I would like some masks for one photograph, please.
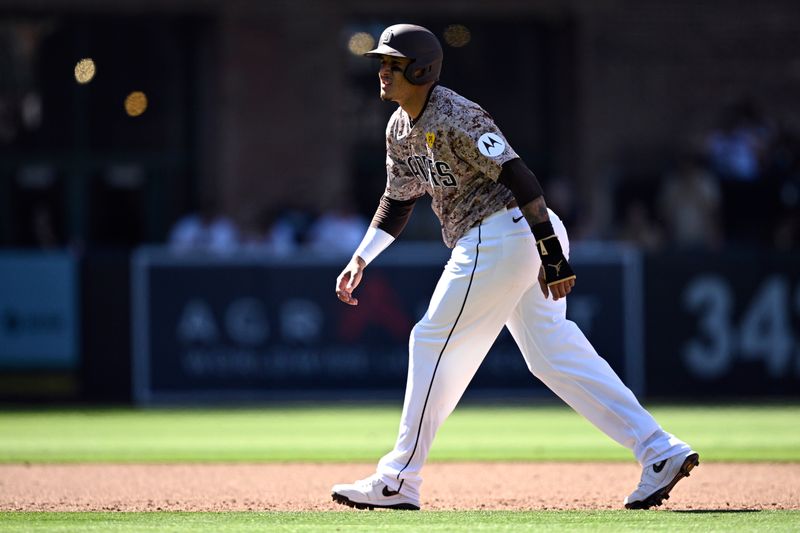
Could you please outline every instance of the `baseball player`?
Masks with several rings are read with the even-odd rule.
[[[424,27],[400,23],[384,29],[377,47],[364,55],[380,59],[379,78],[381,99],[399,104],[386,129],[387,184],[369,228],[353,256],[336,281],[336,294],[343,303],[358,305],[354,293],[368,264],[400,235],[418,198],[428,193],[441,224],[443,240],[452,251],[423,318],[411,329],[408,379],[398,437],[394,449],[378,461],[376,474],[351,484],[336,484],[332,490],[333,501],[355,508],[420,509],[421,471],[438,428],[456,405],[503,326],[508,327],[531,372],[583,416],[616,441],[630,449],[643,468],[640,484],[624,501],[626,509],[645,509],[662,504],[676,483],[698,465],[699,456],[688,445],[662,429],[596,351],[574,323],[566,319],[566,298],[577,279],[569,263],[569,242],[563,222],[546,206],[539,181],[515,152],[486,110],[438,83],[444,53],[437,38]]]

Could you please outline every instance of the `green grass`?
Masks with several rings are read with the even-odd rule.
[[[147,410],[117,409],[14,411],[0,412],[0,463],[79,462],[374,461],[391,447],[397,430],[399,407],[355,407],[339,406],[328,408],[289,408],[186,410]],[[428,512],[271,512],[191,513],[187,512],[105,513],[0,512],[0,532],[58,532],[65,531],[130,532],[167,531],[175,532],[352,531],[377,532],[516,531],[798,531],[800,511],[734,512],[710,509],[697,512],[648,511]],[[578,415],[565,407],[460,407],[443,426],[432,451],[431,460],[630,460],[628,452],[605,437]],[[800,406],[724,407],[662,407],[650,409],[666,429],[693,443],[707,461],[800,461]]]
[[[800,512],[792,511],[730,512],[607,511],[521,512],[497,511],[485,512],[342,512],[264,513],[247,512],[225,513],[177,513],[169,512],[145,513],[0,513],[0,532],[62,532],[72,531],[120,533],[157,531],[182,532],[212,531],[222,533],[278,531],[291,532],[335,531],[394,532],[424,531],[428,532],[501,531],[511,532],[526,531],[662,531],[666,532],[685,531],[719,532],[796,531],[800,518]]]
[[[188,410],[95,410],[0,411],[0,463],[84,462],[205,462],[374,461],[390,449],[396,436],[400,407],[357,407],[340,406],[328,408],[287,408]],[[459,408],[442,427],[431,452],[430,461],[527,461],[546,460],[611,461],[631,459],[628,451],[610,440],[581,417],[564,406],[479,408],[467,406]],[[650,410],[665,429],[685,439],[702,453],[705,461],[800,461],[800,405],[750,407],[657,407]]]

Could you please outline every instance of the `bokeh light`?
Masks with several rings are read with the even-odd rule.
[[[134,91],[127,96],[124,103],[125,110],[128,115],[132,117],[139,116],[144,113],[147,108],[148,102],[146,95],[140,91]]]
[[[90,82],[95,75],[96,69],[94,61],[90,58],[84,58],[77,63],[74,69],[74,74],[76,81],[80,84],[85,84]]]
[[[467,45],[471,39],[471,32],[466,26],[459,24],[454,24],[446,27],[443,34],[444,41],[451,47],[462,47]]]
[[[350,37],[348,45],[348,48],[351,53],[355,55],[361,55],[373,49],[375,44],[375,39],[369,33],[363,32],[357,32]]]

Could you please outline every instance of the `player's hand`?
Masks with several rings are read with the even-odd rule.
[[[571,291],[575,283],[575,278],[573,278],[552,284],[548,286],[553,300],[556,301],[567,296]]]
[[[548,280],[543,263],[540,269],[538,277],[540,288],[546,300],[551,295],[554,302],[567,296],[571,291],[575,283],[576,278],[565,259],[562,265],[566,265],[568,270],[564,273],[563,268],[559,270],[558,274],[567,275],[566,279],[557,279],[557,276],[551,273],[551,278],[556,278]]]
[[[536,245],[541,261],[541,266],[538,278],[544,297],[548,299],[548,294],[552,295],[553,302],[566,297],[574,286],[576,277],[564,254],[559,240],[550,221],[546,220],[532,225],[531,229],[536,240]]]
[[[362,257],[354,256],[337,278],[336,285],[336,295],[341,301],[349,305],[358,305],[358,300],[352,296],[352,293],[361,281],[366,264]]]

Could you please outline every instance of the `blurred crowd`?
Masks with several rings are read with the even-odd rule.
[[[548,204],[565,220],[575,242],[586,238],[626,241],[648,251],[679,249],[712,251],[738,247],[789,250],[800,250],[800,134],[786,125],[763,114],[752,100],[746,99],[724,108],[716,125],[694,139],[677,139],[674,154],[667,164],[655,165],[644,175],[626,175],[624,161],[611,194],[611,221],[606,225],[589,222],[585,208],[578,205],[576,187],[567,177],[541,176]],[[212,199],[172,221],[163,240],[174,250],[226,253],[257,250],[282,257],[303,249],[318,253],[349,254],[358,246],[372,214],[346,204],[331,210],[316,211],[303,207],[243,210],[234,214],[221,212]],[[88,221],[87,243],[75,243],[66,235],[65,186],[51,165],[35,165],[21,169],[12,185],[12,215],[21,221],[16,237],[8,245],[46,248],[96,246],[132,247],[145,242],[143,208],[147,199],[144,170],[135,166],[121,164],[108,170],[91,188],[92,213]],[[405,240],[422,239],[440,241],[439,225],[427,206],[418,206],[404,235]]]
[[[779,122],[765,117],[751,99],[744,99],[724,108],[715,127],[694,139],[677,140],[675,153],[659,174],[619,180],[613,195],[612,220],[610,227],[581,232],[582,214],[575,200],[576,192],[569,180],[563,177],[543,178],[548,204],[554,208],[574,231],[574,241],[586,235],[632,243],[647,251],[676,249],[716,251],[725,246],[785,250],[800,249],[800,134]],[[356,248],[368,224],[368,217],[349,205],[337,210],[318,213],[300,208],[258,212],[238,224],[209,207],[187,215],[176,222],[167,239],[174,250],[209,250],[219,252],[239,250],[260,250],[280,256],[300,250],[312,250],[318,253],[349,254]],[[415,232],[413,223],[405,238],[439,239],[438,225],[424,216],[427,209],[420,208],[415,211],[415,218],[423,217],[434,231]]]
[[[300,209],[267,210],[257,211],[238,224],[231,218],[214,209],[213,204],[209,203],[197,213],[190,213],[180,218],[171,229],[168,238],[168,245],[172,250],[180,252],[194,252],[201,251],[217,253],[252,251],[262,252],[277,256],[287,256],[299,250],[307,250],[319,254],[350,254],[359,245],[369,222],[352,209],[345,208],[317,213]]]
[[[647,250],[670,248],[716,250],[722,247],[751,247],[790,250],[800,248],[800,135],[783,124],[765,117],[751,99],[743,99],[725,108],[716,126],[694,142],[687,141],[674,157],[671,163],[657,179],[622,181],[615,194],[615,237],[638,245]]]

